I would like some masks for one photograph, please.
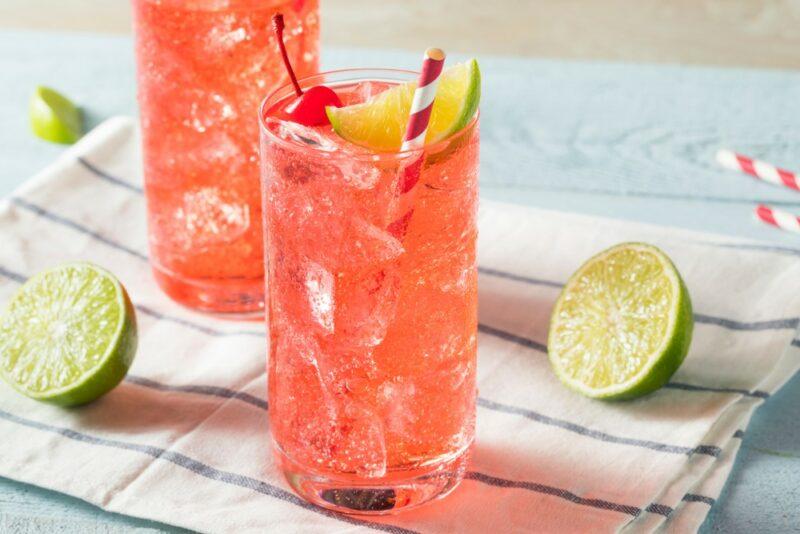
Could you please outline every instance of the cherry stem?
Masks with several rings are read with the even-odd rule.
[[[283,38],[283,32],[285,27],[283,15],[278,13],[273,16],[272,21],[273,29],[277,38],[278,43],[282,58],[298,97],[303,95],[303,92],[299,84],[290,62]]]

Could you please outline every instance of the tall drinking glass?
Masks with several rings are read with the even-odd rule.
[[[448,493],[461,481],[474,435],[477,307],[476,235],[479,141],[477,115],[465,129],[425,149],[425,162],[410,201],[402,191],[404,169],[420,155],[420,151],[379,154],[353,146],[334,134],[330,126],[306,127],[288,121],[282,109],[294,93],[286,86],[269,96],[261,106],[262,181],[266,248],[270,422],[275,454],[288,481],[298,493],[318,505],[344,512],[387,513],[417,505]],[[392,70],[350,70],[323,74],[301,81],[305,87],[323,83],[335,89],[346,105],[359,102],[398,83],[417,79],[417,73]]]
[[[258,168],[258,127],[255,117],[262,97],[288,81],[271,28],[271,16],[280,10],[286,19],[286,45],[297,72],[311,75],[318,70],[318,0],[132,0],[135,24],[138,91],[141,119],[151,267],[160,286],[174,300],[202,311],[232,315],[261,314],[263,307],[263,245]]]

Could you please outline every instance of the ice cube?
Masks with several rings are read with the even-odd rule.
[[[349,105],[364,102],[368,100],[372,97],[388,89],[391,85],[385,82],[364,81],[356,84],[337,88],[337,93],[345,105]]]
[[[249,178],[249,174],[240,172],[248,162],[247,154],[249,147],[243,150],[229,134],[213,129],[201,134],[192,134],[151,140],[146,147],[149,152],[148,161],[155,166],[151,169],[145,169],[150,183],[153,179],[158,180],[163,187],[182,187],[183,179],[189,179],[193,182],[210,184],[225,183],[230,187],[231,179]]]
[[[320,370],[317,360],[321,355],[321,349],[312,336],[296,326],[284,315],[277,315],[271,325],[271,335],[276,347],[271,353],[271,364],[274,377],[270,384],[272,399],[277,399],[270,408],[277,415],[274,431],[278,436],[293,442],[297,459],[306,463],[324,465],[331,461],[332,432],[337,416],[336,403],[324,380],[324,373]]]
[[[215,187],[203,187],[184,192],[181,203],[174,212],[173,240],[186,250],[231,242],[241,237],[250,228],[250,209],[247,203],[237,198],[235,192]]]
[[[367,405],[344,398],[340,409],[335,440],[335,448],[334,467],[339,470],[347,472],[354,472],[361,477],[376,478],[385,476],[387,468],[387,457],[383,425],[379,416]]]
[[[187,97],[181,101],[189,106],[188,111],[184,116],[183,123],[200,133],[206,132],[210,128],[224,121],[237,119],[238,114],[234,106],[224,97],[221,94],[213,92],[209,93],[201,91],[193,90],[187,92]]]
[[[414,383],[407,378],[399,377],[394,377],[381,384],[378,388],[377,400],[381,408],[385,426],[390,433],[412,438],[416,430],[413,426],[414,420],[416,388]]]
[[[397,268],[380,268],[354,273],[348,273],[337,280],[337,304],[335,310],[335,332],[342,345],[352,348],[359,347],[363,348],[379,346],[384,339],[395,315],[400,285],[400,278]]]
[[[282,138],[313,146],[315,149],[325,151],[335,151],[341,149],[342,141],[334,132],[327,132],[323,129],[303,125],[289,121],[283,120],[278,123],[275,131]]]
[[[271,408],[277,416],[274,430],[281,439],[290,440],[292,453],[297,461],[324,468],[357,473],[366,477],[380,477],[386,474],[386,446],[381,418],[369,406],[352,398],[344,388],[339,387],[336,372],[339,366],[316,340],[314,336],[283,317],[277,317],[272,327],[277,336],[276,349],[273,353],[274,376],[272,398],[278,399]]]
[[[361,161],[355,158],[348,158],[336,163],[340,169],[343,182],[357,189],[366,190],[373,189],[380,183],[382,176],[382,171],[369,161]]]
[[[404,251],[403,243],[386,230],[372,224],[361,218],[353,218],[351,222],[345,239],[342,245],[340,266],[351,269],[355,267],[370,264],[383,264],[398,259]]]
[[[200,162],[210,162],[213,164],[222,164],[229,165],[228,169],[238,169],[244,162],[243,152],[231,136],[225,133],[220,132],[216,134],[205,136],[205,141],[194,149],[198,151],[196,155],[196,160]]]
[[[204,47],[210,58],[218,58],[230,53],[234,47],[240,43],[250,40],[251,28],[246,26],[248,19],[232,13],[222,17],[203,38]]]
[[[333,333],[334,327],[334,278],[332,274],[321,266],[313,262],[309,262],[305,275],[305,286],[307,293],[307,298],[311,315],[316,323],[323,328],[326,333]]]

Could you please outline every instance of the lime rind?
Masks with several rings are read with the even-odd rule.
[[[39,137],[47,141],[64,144],[72,144],[80,138],[82,131],[82,119],[80,109],[65,96],[50,88],[42,86],[37,86],[30,102],[29,111],[31,130]]]
[[[693,331],[693,316],[691,302],[688,291],[676,268],[669,258],[656,247],[643,243],[624,243],[604,251],[589,259],[570,277],[556,303],[552,313],[550,332],[548,336],[549,358],[556,375],[566,386],[588,397],[610,400],[621,400],[639,397],[662,387],[680,366],[689,350]],[[622,382],[610,384],[604,387],[593,387],[578,379],[563,366],[561,355],[555,347],[560,347],[555,338],[558,334],[562,305],[573,290],[578,280],[585,276],[588,270],[622,250],[633,250],[651,254],[660,264],[663,269],[663,273],[670,282],[673,298],[670,304],[667,326],[657,347],[645,356],[646,362],[637,372]]]
[[[42,307],[62,305],[51,301],[42,292],[58,273],[70,269],[88,271],[103,283],[111,283],[114,291],[114,308],[116,312],[116,323],[111,332],[104,333],[106,341],[102,355],[90,366],[80,370],[80,374],[60,387],[46,388],[27,387],[6,370],[8,355],[0,353],[0,373],[6,382],[19,392],[33,399],[64,406],[78,405],[92,401],[114,388],[126,375],[135,355],[138,340],[135,311],[126,290],[111,273],[97,266],[83,262],[74,262],[60,265],[37,274],[30,278],[17,292],[7,305],[0,319],[0,349],[8,350],[9,345],[17,347],[26,341],[19,339],[19,332],[8,332],[9,323],[19,317],[12,317],[22,299],[30,299]],[[49,325],[40,321],[42,315],[23,317],[27,322],[38,321],[46,329]],[[40,358],[39,365],[52,364],[52,354]],[[49,368],[45,371],[56,372],[62,369]],[[81,296],[73,294],[68,296],[74,300]],[[78,331],[77,335],[86,334]]]
[[[480,103],[482,79],[480,69],[477,60],[473,58],[466,62],[467,78],[468,82],[462,108],[457,120],[453,122],[452,127],[448,130],[441,133],[435,136],[430,136],[426,137],[426,144],[434,143],[442,140],[458,132],[467,126],[477,111]]]

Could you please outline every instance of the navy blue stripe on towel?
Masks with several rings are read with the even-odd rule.
[[[98,178],[113,184],[124,188],[139,194],[143,194],[143,189],[140,187],[108,173],[100,169],[82,157],[78,157],[77,160],[80,164]]]

